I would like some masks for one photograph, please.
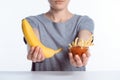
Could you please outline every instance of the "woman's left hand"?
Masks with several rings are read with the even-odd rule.
[[[89,50],[85,53],[81,55],[83,56],[79,57],[78,55],[75,55],[74,58],[72,53],[69,53],[69,57],[71,65],[73,65],[75,67],[81,67],[86,65],[90,56],[90,54]]]

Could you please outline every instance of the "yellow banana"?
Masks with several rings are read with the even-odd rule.
[[[50,58],[61,51],[63,49],[61,48],[60,48],[56,50],[54,50],[43,45],[42,43],[37,37],[33,31],[32,27],[26,19],[23,19],[22,22],[22,30],[24,35],[27,42],[30,46],[39,46],[42,50],[45,57],[46,58]]]

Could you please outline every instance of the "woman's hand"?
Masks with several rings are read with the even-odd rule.
[[[32,60],[34,62],[41,62],[46,59],[45,58],[45,57],[41,48],[37,46],[38,47],[30,47],[27,57],[28,60]]]
[[[86,65],[90,56],[90,54],[89,50],[80,57],[77,55],[74,56],[74,58],[72,53],[69,53],[69,57],[71,65],[73,65],[75,67],[81,67]]]

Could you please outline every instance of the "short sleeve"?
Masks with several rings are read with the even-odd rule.
[[[25,18],[27,21],[28,19],[28,21],[32,27],[33,28],[37,28],[38,30],[38,24],[36,19],[35,16],[30,16]]]
[[[79,31],[83,30],[87,30],[91,32],[92,33],[94,33],[94,23],[92,19],[90,17],[86,16],[81,16],[80,20],[79,21],[78,29]]]

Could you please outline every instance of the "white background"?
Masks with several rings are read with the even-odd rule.
[[[91,52],[91,56],[88,63],[87,68],[88,71],[92,71],[109,70],[120,70],[120,35],[119,37],[120,31],[119,32],[120,22],[120,8],[119,10],[120,4],[119,6],[120,2],[119,0],[71,0],[69,7],[69,10],[74,13],[82,15],[87,15],[93,19],[95,24],[95,29],[94,34],[95,38],[94,43],[95,45],[92,47],[90,47]],[[48,0],[1,0],[0,3],[0,71],[30,71],[31,67],[31,61],[26,60],[27,50],[26,46],[23,42],[23,36],[21,28],[21,20],[26,17],[32,15],[37,15],[45,12],[49,10],[49,5],[47,1]]]

